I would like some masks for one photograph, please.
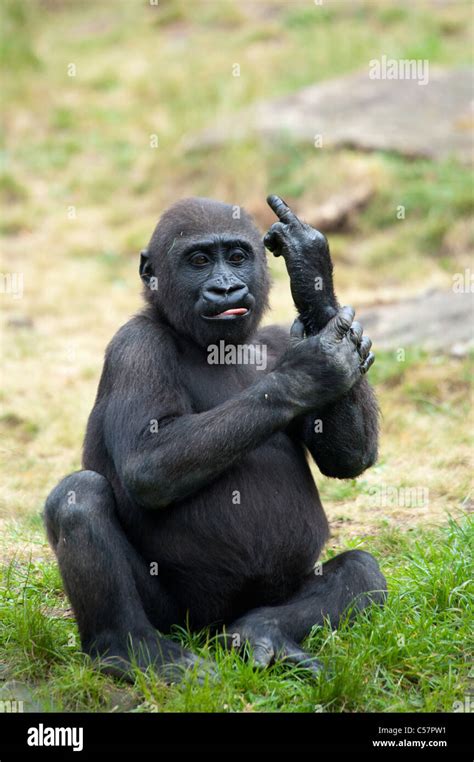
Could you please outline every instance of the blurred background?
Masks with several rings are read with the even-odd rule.
[[[336,287],[340,302],[354,304],[375,341],[377,360],[371,374],[382,408],[382,441],[379,465],[356,481],[339,482],[317,477],[333,529],[333,542],[396,525],[409,529],[468,511],[471,473],[469,365],[472,248],[472,174],[470,165],[472,6],[470,2],[331,2],[263,0],[94,0],[3,0],[3,124],[5,136],[0,180],[2,252],[2,424],[1,506],[5,557],[21,548],[48,557],[39,515],[46,494],[62,475],[80,467],[82,437],[97,387],[105,346],[119,326],[141,306],[137,253],[147,243],[160,213],[184,195],[204,195],[247,207],[264,232],[274,219],[263,201],[269,192],[283,196],[304,218],[328,234],[336,270]],[[291,323],[294,311],[282,262],[270,258],[274,287],[267,322]],[[372,60],[414,60],[428,68],[407,80],[370,76]]]

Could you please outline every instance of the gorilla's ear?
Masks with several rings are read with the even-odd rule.
[[[140,253],[140,257],[139,272],[141,278],[145,285],[149,287],[151,278],[153,274],[152,266],[149,257],[149,253],[147,249],[143,249]]]

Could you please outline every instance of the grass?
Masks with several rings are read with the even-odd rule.
[[[358,480],[340,482],[315,475],[333,530],[328,553],[361,543],[379,556],[390,580],[389,607],[335,636],[323,629],[309,643],[328,665],[329,675],[318,685],[279,667],[261,675],[234,655],[223,655],[197,637],[190,645],[218,659],[223,682],[217,686],[166,689],[158,680],[140,678],[132,690],[94,674],[79,654],[74,620],[63,615],[67,605],[52,555],[46,545],[39,517],[46,494],[60,477],[78,467],[85,424],[95,396],[105,346],[119,326],[140,306],[137,253],[147,243],[158,215],[173,200],[186,195],[207,195],[249,207],[263,230],[272,222],[263,200],[269,191],[279,193],[297,209],[310,209],[353,186],[368,183],[374,197],[345,230],[330,236],[339,299],[356,307],[397,300],[432,288],[451,289],[453,275],[472,266],[472,170],[453,161],[410,161],[388,153],[323,150],[251,139],[212,151],[185,151],[186,138],[258,100],[280,96],[312,83],[365,68],[373,57],[428,58],[431,66],[464,66],[471,62],[472,4],[337,2],[317,6],[307,1],[161,0],[157,8],[137,0],[100,1],[6,0],[1,3],[3,126],[0,173],[2,270],[24,275],[23,298],[2,293],[2,347],[0,497],[1,553],[5,578],[0,659],[4,677],[27,682],[44,706],[111,710],[117,704],[139,710],[274,711],[450,709],[466,692],[466,604],[468,569],[467,519],[472,485],[472,360],[406,347],[403,363],[394,352],[379,352],[371,373],[383,413],[380,462]],[[267,322],[291,323],[294,311],[282,261],[272,260],[273,289]],[[403,499],[421,487],[429,499]],[[241,77],[232,77],[232,64],[240,63]],[[396,219],[399,205],[405,206],[405,220]],[[151,135],[158,135],[158,148],[151,147]]]
[[[353,537],[349,547],[362,547],[375,552],[388,578],[390,597],[385,609],[362,614],[352,626],[344,625],[335,633],[327,626],[315,629],[305,646],[323,662],[326,672],[316,680],[296,668],[278,665],[261,672],[235,653],[226,653],[205,633],[191,634],[177,629],[172,638],[216,664],[219,677],[200,686],[192,677],[184,686],[165,686],[151,670],[146,676],[137,672],[135,685],[124,687],[94,672],[79,651],[77,631],[73,619],[67,617],[67,604],[55,563],[48,562],[12,563],[5,567],[2,587],[0,643],[7,666],[7,679],[26,683],[44,710],[101,711],[126,707],[135,711],[203,712],[436,711],[452,711],[454,702],[463,701],[470,688],[468,667],[473,655],[468,648],[471,624],[468,608],[474,604],[474,586],[472,578],[472,548],[474,544],[474,521],[449,522],[445,528],[419,531],[381,530],[376,537]]]

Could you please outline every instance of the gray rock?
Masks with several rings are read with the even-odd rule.
[[[24,329],[22,328],[31,329],[34,327],[34,323],[31,317],[24,315],[17,315],[19,316],[12,317],[7,320],[7,327],[15,329]]]
[[[409,157],[425,157],[437,159],[453,155],[463,162],[472,163],[473,93],[473,78],[470,69],[452,69],[430,68],[428,84],[420,85],[416,79],[370,79],[368,62],[366,70],[340,78],[312,85],[292,94],[277,99],[260,102],[189,139],[186,144],[188,149],[213,147],[256,134],[265,139],[283,136],[294,141],[314,145],[315,135],[322,135],[322,147],[350,146],[363,150],[391,150]]]
[[[360,309],[360,319],[366,333],[373,341],[375,348],[386,349],[404,348],[410,345],[417,345],[430,350],[443,351],[454,356],[461,357],[474,345],[474,301],[472,292],[463,293],[431,291],[414,298],[390,304],[386,304],[366,310]]]
[[[30,688],[27,684],[16,680],[11,680],[0,686],[0,712],[17,713],[22,713],[41,712],[45,710],[34,698]]]

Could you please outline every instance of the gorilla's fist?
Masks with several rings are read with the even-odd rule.
[[[342,307],[317,336],[303,337],[304,330],[301,321],[297,319],[291,329],[292,342],[275,367],[275,373],[279,374],[287,396],[303,412],[315,409],[320,409],[333,402],[348,392],[370,368],[375,358],[371,350],[371,340],[364,336],[361,324],[354,320],[354,311],[352,307]]]

